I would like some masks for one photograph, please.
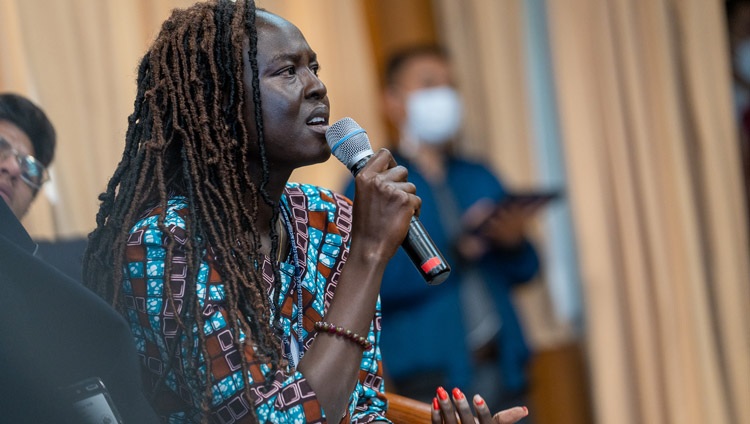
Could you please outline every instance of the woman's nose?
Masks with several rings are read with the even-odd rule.
[[[310,99],[310,97],[320,99],[324,98],[327,94],[327,88],[320,78],[311,70],[307,72],[306,91],[305,96]]]

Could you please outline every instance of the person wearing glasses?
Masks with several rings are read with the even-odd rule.
[[[1,93],[0,98],[0,197],[8,206],[19,221],[23,218],[44,183],[49,179],[48,168],[53,159],[56,143],[56,131],[43,110],[25,97],[10,93]],[[34,240],[34,255],[44,260],[75,280],[81,282],[81,259],[86,246],[86,237],[70,237],[64,239]]]
[[[56,141],[55,129],[43,110],[24,97],[10,93],[0,94],[0,196],[19,220],[24,216],[39,190],[48,177],[47,168],[53,159]]]
[[[0,96],[0,221],[0,306],[0,406],[2,422],[25,423],[82,423],[86,412],[75,408],[77,396],[83,393],[82,384],[100,378],[112,401],[111,411],[118,411],[126,423],[156,424],[158,420],[140,389],[141,383],[136,349],[125,320],[108,304],[52,264],[20,222],[47,178],[47,169],[53,158],[56,140],[54,127],[42,109],[24,97],[3,92]],[[93,404],[95,392],[91,392],[83,404]]]

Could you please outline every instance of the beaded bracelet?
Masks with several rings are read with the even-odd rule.
[[[372,343],[367,340],[367,338],[342,327],[323,321],[314,322],[314,329],[319,332],[327,332],[330,334],[341,336],[361,346],[364,350],[368,350],[372,347]]]

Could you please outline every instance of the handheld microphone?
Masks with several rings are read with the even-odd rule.
[[[412,216],[408,232],[402,243],[402,247],[427,283],[431,285],[437,285],[443,282],[448,277],[451,270],[443,255],[437,248],[422,224],[416,216]],[[342,162],[356,176],[374,153],[365,130],[360,127],[353,119],[346,117],[332,124],[326,132],[326,139],[334,156]]]

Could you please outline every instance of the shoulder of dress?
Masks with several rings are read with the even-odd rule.
[[[310,209],[319,209],[322,207],[326,209],[350,208],[352,203],[350,199],[344,195],[324,187],[311,184],[297,183],[287,183],[285,190],[286,197],[299,196],[304,196]]]
[[[168,227],[176,227],[186,229],[185,217],[189,210],[185,197],[173,197],[168,200],[165,213],[163,207],[159,206],[152,207],[146,210],[140,219],[132,226],[131,233],[139,229],[150,229],[160,231],[158,223],[160,216],[164,215],[164,224]]]
[[[287,184],[285,192],[285,202],[292,210],[293,216],[302,216],[306,222],[310,231],[315,228],[328,234],[338,234],[347,242],[352,229],[353,206],[351,201],[343,195],[326,188],[309,184],[295,184]]]

